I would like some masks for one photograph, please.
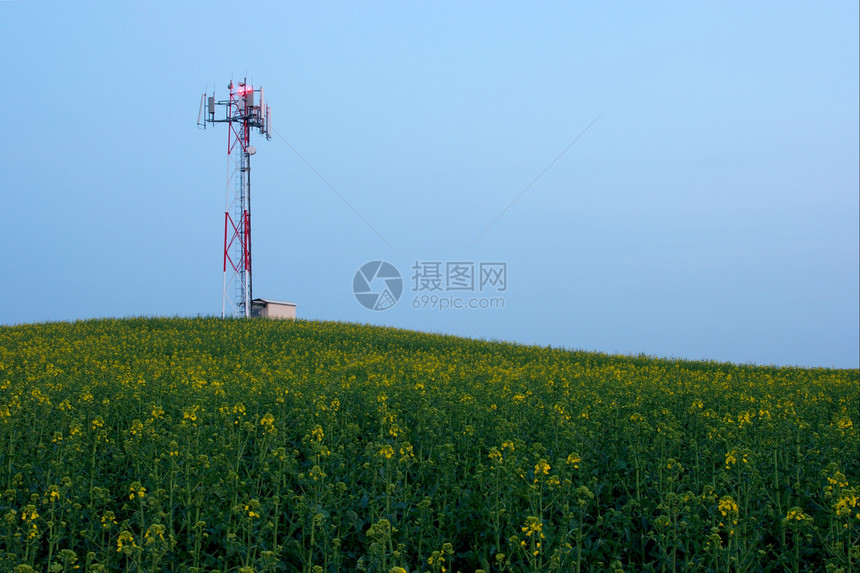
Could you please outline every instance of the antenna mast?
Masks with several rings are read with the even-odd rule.
[[[263,89],[255,89],[244,80],[235,85],[232,80],[228,85],[229,100],[216,100],[215,95],[201,97],[198,125],[205,129],[207,124],[228,123],[228,174],[226,188],[224,228],[222,317],[251,317],[252,284],[250,174],[250,157],[256,153],[256,148],[250,144],[250,132],[256,128],[267,140],[271,139],[270,122],[270,110],[263,100]],[[216,107],[224,107],[224,119],[216,119]]]

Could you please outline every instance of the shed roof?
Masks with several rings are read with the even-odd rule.
[[[273,304],[289,306],[296,306],[296,303],[290,302],[281,301],[270,299],[256,298],[252,300],[252,303],[259,302],[266,304]]]

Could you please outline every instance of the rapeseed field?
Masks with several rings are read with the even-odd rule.
[[[173,571],[237,573],[366,571],[384,573],[566,571],[860,571],[860,376],[857,370],[779,368],[618,356],[482,341],[351,324],[297,321],[138,318],[0,327],[0,571]]]

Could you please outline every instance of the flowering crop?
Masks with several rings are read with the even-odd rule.
[[[856,370],[779,368],[618,356],[481,341],[350,324],[295,321],[139,318],[0,327],[0,570],[323,572],[359,570],[371,572],[660,570],[731,571],[739,570],[852,571],[860,570],[860,373]]]

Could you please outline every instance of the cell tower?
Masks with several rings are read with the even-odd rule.
[[[250,132],[256,128],[267,140],[271,139],[270,110],[264,101],[262,88],[256,90],[244,80],[235,85],[232,81],[228,84],[229,100],[216,100],[215,95],[202,94],[197,124],[205,129],[207,124],[228,123],[228,173],[226,189],[224,231],[222,317],[251,317],[252,285],[250,157],[256,153],[256,148],[250,144]],[[224,119],[216,119],[216,109],[219,105],[225,109]]]

